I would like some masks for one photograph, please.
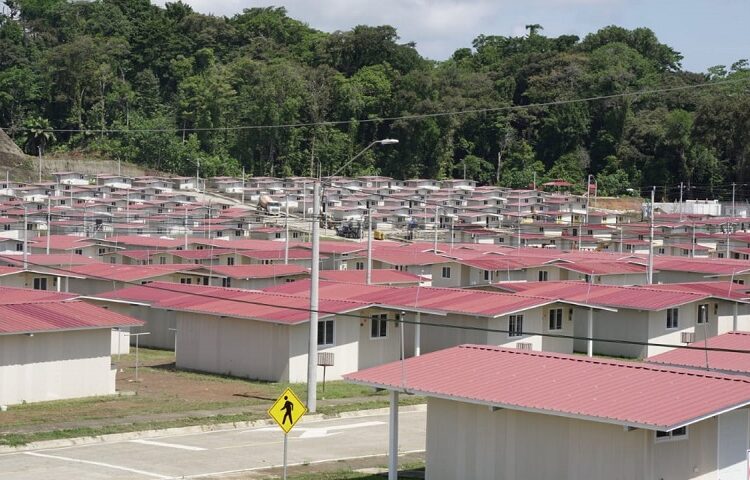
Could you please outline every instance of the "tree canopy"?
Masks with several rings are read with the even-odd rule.
[[[347,31],[320,32],[288,16],[283,7],[251,8],[231,17],[204,16],[178,0],[161,8],[145,0],[97,0],[85,3],[56,0],[6,0],[0,20],[0,124],[28,154],[44,149],[91,151],[178,173],[188,172],[197,158],[214,174],[237,174],[243,167],[253,175],[308,175],[320,168],[323,174],[332,172],[376,138],[399,138],[398,146],[369,150],[351,169],[350,174],[381,174],[399,177],[462,177],[514,187],[558,178],[582,185],[589,173],[597,176],[600,194],[622,194],[629,189],[685,183],[694,196],[713,196],[726,184],[750,178],[750,74],[747,59],[700,73],[683,71],[681,55],[646,28],[606,27],[581,39],[575,36],[546,37],[542,25],[529,24],[525,36],[478,35],[470,47],[460,48],[446,61],[436,62],[420,57],[413,44],[402,43],[394,27],[358,25]],[[708,87],[632,96],[614,96],[620,93],[693,85]],[[712,82],[748,79],[713,87]]]

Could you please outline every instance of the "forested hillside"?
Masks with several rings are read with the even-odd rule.
[[[62,0],[7,0],[0,21],[0,125],[31,155],[43,149],[90,151],[176,173],[191,173],[198,158],[206,174],[237,174],[243,166],[254,175],[308,175],[319,161],[323,174],[331,172],[376,138],[399,138],[399,145],[372,149],[347,174],[379,173],[399,177],[469,177],[481,182],[526,187],[536,171],[537,179],[562,178],[581,184],[588,173],[596,174],[601,194],[616,194],[650,185],[670,187],[685,181],[689,196],[704,197],[719,193],[729,183],[750,181],[750,80],[747,60],[698,74],[681,70],[681,54],[660,42],[651,30],[607,27],[582,39],[574,36],[546,37],[540,25],[529,25],[525,37],[478,35],[471,46],[457,50],[448,61],[436,62],[420,57],[413,45],[400,43],[396,30],[388,26],[357,26],[347,32],[319,32],[288,16],[282,8],[252,8],[230,18],[203,15],[178,2],[161,9],[145,0],[108,0],[69,2]],[[727,82],[723,85],[543,106],[539,104],[644,90]],[[421,114],[484,109],[473,113],[416,117]],[[251,128],[302,124],[294,127]]]

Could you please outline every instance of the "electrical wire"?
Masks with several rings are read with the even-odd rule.
[[[285,305],[241,299],[228,298],[224,296],[197,292],[191,292],[184,289],[173,289],[156,285],[151,283],[143,284],[134,281],[116,280],[123,284],[192,296],[243,304],[309,313],[316,312],[320,315],[354,318],[361,320],[372,320],[368,316],[324,310],[320,308],[316,310],[303,307],[296,307]],[[522,335],[577,340],[644,346],[648,346],[718,352],[750,354],[750,350],[724,348],[720,347],[701,347],[689,345],[679,345],[654,342],[647,342],[632,340],[602,338],[528,331],[522,331]],[[443,323],[421,321],[419,322],[402,319],[390,319],[386,321],[396,324],[417,324],[425,326],[463,330],[510,334],[516,332],[511,330]],[[100,280],[109,281],[114,279],[98,275],[83,274],[60,267],[55,267],[26,261],[27,265],[43,268],[76,275],[85,275],[89,278]],[[269,295],[285,296],[288,294],[281,294],[259,290],[243,290],[249,293],[261,293]],[[375,303],[354,300],[354,302],[362,303],[364,308]],[[382,307],[386,308],[396,308],[402,311],[409,307]],[[0,260],[8,260],[8,256],[0,255]],[[218,289],[226,287],[209,286]],[[347,301],[352,302],[352,300],[337,299],[341,301]],[[563,300],[557,300],[562,303],[567,303]],[[288,295],[297,298],[301,297],[293,295]],[[19,260],[10,256],[15,261]],[[231,289],[236,291],[241,289]]]
[[[750,77],[730,79],[705,83],[658,88],[604,95],[585,97],[574,99],[558,100],[521,105],[514,105],[429,113],[349,120],[310,122],[302,122],[282,124],[252,125],[220,127],[163,128],[151,129],[98,129],[94,128],[44,129],[32,129],[37,132],[68,133],[142,133],[147,132],[162,133],[253,130],[270,129],[285,129],[324,126],[339,126],[343,125],[412,120],[441,117],[447,116],[522,110],[590,102],[613,99],[676,92],[695,89],[710,88],[747,82]],[[15,127],[13,131],[32,131],[31,127]],[[9,126],[2,129],[10,130]]]

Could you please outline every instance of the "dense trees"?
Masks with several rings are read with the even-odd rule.
[[[379,173],[400,177],[466,177],[520,187],[558,177],[581,185],[589,172],[598,178],[601,193],[616,194],[643,186],[685,184],[704,196],[718,192],[722,184],[750,179],[750,74],[746,59],[699,74],[682,71],[680,54],[658,40],[652,30],[607,27],[582,39],[574,36],[546,37],[542,25],[528,25],[526,37],[478,35],[471,47],[458,49],[447,61],[435,62],[420,57],[413,45],[400,43],[396,30],[389,26],[357,26],[346,32],[323,33],[287,16],[283,8],[250,8],[230,18],[201,15],[179,1],[160,8],[145,0],[100,0],[89,2],[54,0],[5,0],[0,21],[0,123],[29,154],[41,148],[90,150],[180,173],[190,172],[198,158],[209,174],[237,174],[243,166],[253,175],[308,175],[319,166],[324,174],[334,171],[373,139],[392,137],[401,140],[396,148],[370,150],[347,174]],[[612,96],[624,92],[749,79],[714,87],[632,96]],[[419,115],[458,111],[471,113],[429,116]]]

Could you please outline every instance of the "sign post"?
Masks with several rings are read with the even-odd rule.
[[[288,433],[307,412],[307,408],[291,389],[287,388],[279,397],[269,409],[268,414],[278,425],[284,432],[283,455],[283,479],[286,480],[287,476]]]

